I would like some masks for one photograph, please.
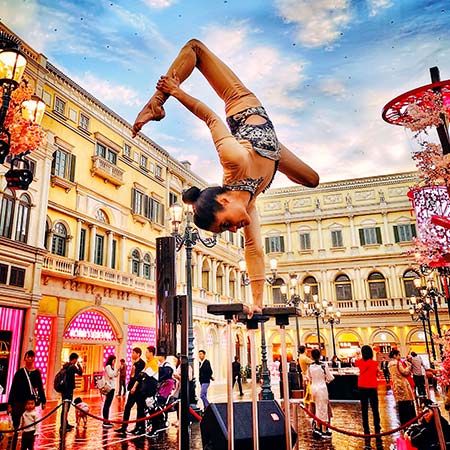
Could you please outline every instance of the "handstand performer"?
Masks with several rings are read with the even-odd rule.
[[[256,308],[262,308],[265,274],[264,253],[261,240],[259,220],[255,202],[257,196],[268,188],[277,170],[285,174],[290,180],[308,187],[317,187],[320,178],[315,171],[297,157],[278,141],[273,125],[257,97],[249,91],[232,71],[200,41],[193,39],[184,46],[168,71],[166,76],[162,76],[156,86],[157,90],[139,114],[133,127],[134,137],[144,124],[152,120],[162,120],[165,115],[163,105],[169,96],[173,96],[190,111],[206,123],[209,128],[224,171],[223,186],[211,187],[201,190],[194,186],[183,192],[183,202],[193,205],[195,224],[201,228],[218,233],[226,231],[236,232],[240,228],[244,228],[245,244],[245,259],[251,283],[253,302]],[[231,133],[221,119],[208,107],[182,90],[180,85],[192,72],[196,66],[226,105],[225,110]]]

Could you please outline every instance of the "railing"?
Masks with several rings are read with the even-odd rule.
[[[74,275],[75,269],[75,261],[71,259],[65,257],[52,254],[49,254],[44,257],[43,269],[60,273],[68,275]]]
[[[91,173],[93,176],[96,175],[106,179],[117,186],[120,186],[124,184],[123,177],[124,171],[116,165],[111,163],[102,157],[97,155],[98,156],[92,156],[92,163]]]

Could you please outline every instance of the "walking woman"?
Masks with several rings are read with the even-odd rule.
[[[363,428],[365,434],[370,434],[369,417],[368,413],[369,401],[372,411],[375,433],[380,433],[380,420],[378,396],[378,374],[379,370],[377,361],[373,360],[373,351],[371,347],[365,344],[361,349],[361,359],[356,359],[355,366],[359,369],[358,386],[361,405]],[[365,441],[366,448],[370,449],[370,438]]]
[[[105,367],[105,386],[110,390],[106,394],[103,407],[103,417],[106,421],[102,423],[104,428],[112,428],[113,425],[109,422],[108,423],[110,409],[112,402],[114,398],[115,388],[115,380],[118,376],[119,370],[114,368],[116,361],[116,357],[113,355],[109,355]]]
[[[309,381],[311,384],[311,392],[312,402],[314,405],[315,415],[321,420],[327,423],[331,422],[331,410],[328,393],[327,383],[331,382],[334,378],[329,369],[327,364],[323,364],[320,360],[320,351],[317,349],[313,349],[311,354],[313,362],[308,368],[307,376]],[[331,438],[331,433],[326,426],[318,424],[314,426],[313,435],[316,438]]]
[[[416,413],[414,403],[414,394],[408,378],[411,374],[411,364],[407,361],[402,361],[399,350],[395,349],[389,353],[390,360],[389,365],[390,378],[391,377],[392,388],[397,405],[400,423],[402,425],[406,423],[416,416]]]
[[[309,187],[317,187],[319,180],[317,173],[278,141],[273,125],[261,103],[253,93],[249,91],[232,71],[200,41],[192,39],[182,49],[165,76],[161,77],[157,84],[157,90],[139,114],[133,127],[133,134],[137,134],[144,124],[152,120],[161,120],[165,115],[163,105],[170,95],[175,98],[208,126],[224,172],[222,186],[212,187],[202,190],[193,186],[183,194],[183,202],[193,205],[195,224],[201,228],[218,233],[228,230],[235,233],[239,228],[244,228],[245,242],[245,259],[251,283],[253,302],[257,310],[261,308],[265,278],[264,254],[261,242],[259,220],[255,203],[256,197],[268,188],[277,170],[287,175],[290,180]],[[196,66],[225,104],[225,110],[230,131],[219,117],[208,107],[182,90],[179,84],[189,77]]]

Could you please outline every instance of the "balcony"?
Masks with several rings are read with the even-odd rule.
[[[92,161],[91,176],[97,176],[104,179],[105,182],[109,182],[114,185],[118,188],[124,184],[123,177],[124,171],[116,165],[97,155],[98,156],[92,156]]]
[[[73,278],[75,270],[75,260],[70,259],[65,257],[53,254],[49,254],[44,257],[44,262],[42,268],[42,273],[45,275],[57,274],[61,277],[66,278]]]
[[[76,281],[83,281],[89,283],[93,283],[95,279],[95,284],[110,288],[129,291],[134,291],[134,281],[135,277],[131,274],[123,272],[113,269],[84,261],[80,261],[77,266],[76,277]]]
[[[156,285],[155,281],[150,280],[137,277],[135,277],[135,290],[149,294],[151,294],[155,295],[156,293]]]

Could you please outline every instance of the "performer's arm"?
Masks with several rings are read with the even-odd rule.
[[[257,210],[254,204],[248,212],[251,220],[249,225],[244,228],[245,242],[245,257],[247,269],[251,283],[253,302],[257,307],[262,307],[265,278],[265,274],[264,253],[261,239],[259,219]]]

